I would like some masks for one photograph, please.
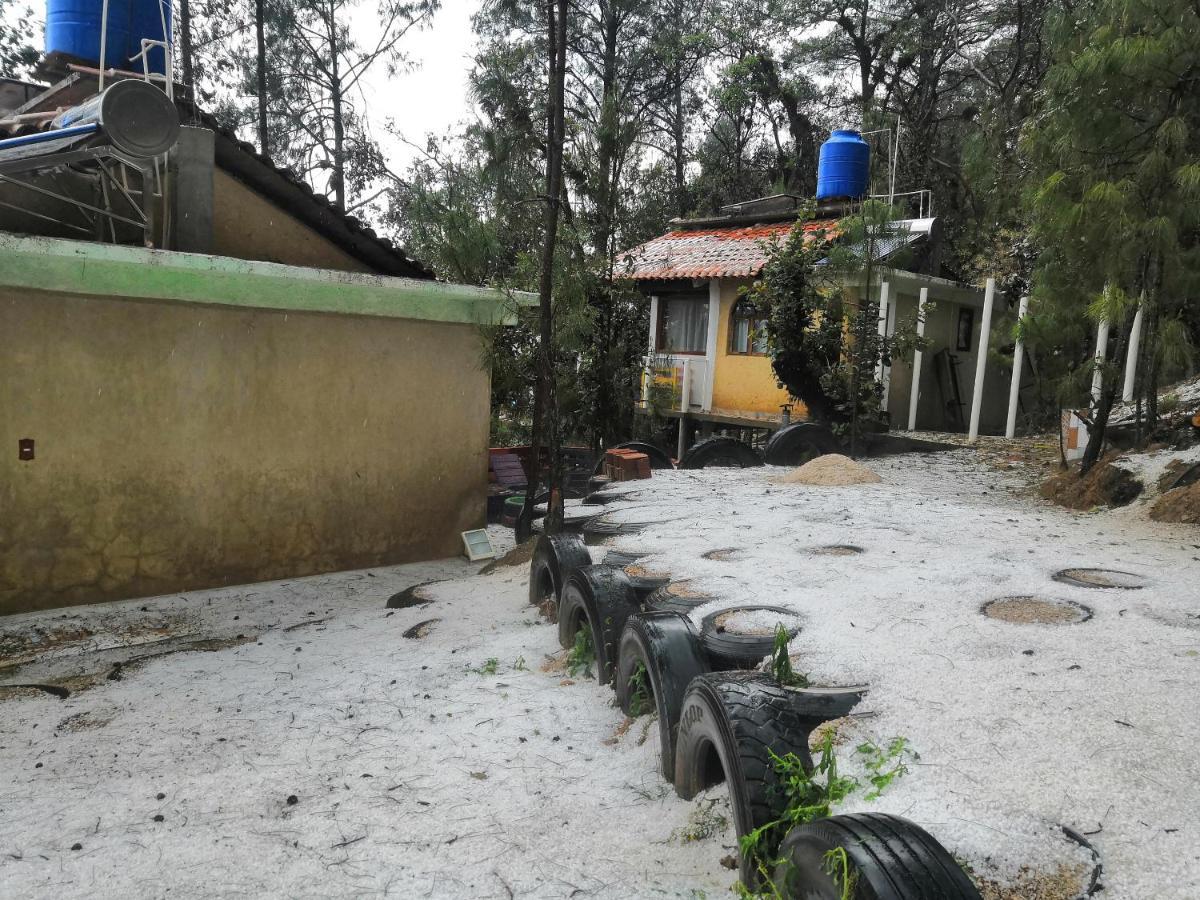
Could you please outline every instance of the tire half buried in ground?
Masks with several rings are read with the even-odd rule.
[[[839,452],[840,446],[828,427],[812,422],[797,422],[783,427],[773,433],[768,440],[764,450],[765,462],[770,465],[795,466],[801,465],[820,455]]]
[[[694,627],[686,616],[670,611],[647,611],[629,617],[621,637],[615,682],[618,704],[626,715],[635,715],[634,702],[639,691],[650,693],[649,701],[653,703],[658,716],[660,743],[660,771],[669,782],[674,778],[675,745],[683,699],[693,678],[708,671],[708,665],[700,648]],[[639,684],[639,672],[644,680]]]
[[[685,452],[679,464],[679,469],[696,469],[710,467],[728,467],[743,468],[763,465],[763,460],[758,451],[748,445],[729,437],[719,436],[700,441]]]
[[[722,781],[726,781],[738,839],[780,818],[786,804],[786,794],[773,758],[794,754],[811,771],[812,762],[808,747],[809,734],[822,723],[848,714],[861,698],[863,688],[814,691],[785,688],[759,672],[726,672],[697,676],[691,683],[683,701],[676,744],[674,786],[681,799],[690,800],[701,791]],[[754,860],[740,853],[740,874],[745,885],[753,890],[757,877]]]
[[[669,455],[657,446],[642,441],[630,441],[618,444],[608,449],[626,449],[645,454],[648,458],[651,469],[674,469],[674,464]],[[593,470],[593,475],[598,475],[603,471],[604,463],[603,454],[597,461]]]
[[[1134,573],[1098,568],[1067,568],[1059,571],[1052,576],[1055,581],[1079,587],[1098,589],[1142,589],[1147,581],[1141,576]]]
[[[590,629],[596,664],[598,682],[603,685],[611,682],[617,662],[619,641],[628,618],[639,610],[637,598],[624,571],[606,566],[589,565],[576,570],[566,582],[559,604],[558,617],[560,646],[569,650],[575,645],[577,632],[582,628]]]
[[[539,606],[549,600],[559,603],[564,583],[576,569],[591,564],[591,556],[583,541],[578,535],[570,534],[547,535],[543,534],[538,537],[531,561],[529,580],[529,603]]]
[[[800,630],[800,618],[794,611],[772,606],[741,606],[715,612],[705,616],[701,624],[701,643],[714,668],[750,668],[758,665],[774,648],[776,626],[783,625],[790,641]]]
[[[777,867],[773,881],[779,896],[820,900],[868,900],[981,900],[981,895],[951,854],[923,828],[898,816],[881,813],[860,813],[827,817],[793,828],[781,843],[779,857],[783,862]],[[829,865],[832,858],[844,862],[834,865]]]
[[[671,611],[686,615],[701,606],[714,601],[716,597],[691,588],[689,581],[677,581],[658,587],[646,597],[645,604],[647,609]]]
[[[1047,599],[1030,596],[1015,596],[993,600],[981,606],[981,612],[987,617],[1001,621],[1017,624],[1067,625],[1085,622],[1092,618],[1093,612],[1090,608],[1071,601]]]

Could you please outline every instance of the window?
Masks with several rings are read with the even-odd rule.
[[[659,306],[658,350],[665,353],[702,354],[706,353],[709,303],[707,297],[676,297],[660,297]]]
[[[741,298],[734,305],[731,316],[729,352],[733,354],[762,355],[767,353],[766,316],[757,309],[753,303],[745,298]]]

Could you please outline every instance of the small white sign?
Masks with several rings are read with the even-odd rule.
[[[495,552],[487,531],[483,529],[477,529],[463,532],[462,537],[465,555],[471,561],[495,558]]]

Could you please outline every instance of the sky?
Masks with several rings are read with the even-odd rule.
[[[475,43],[470,17],[478,10],[481,0],[443,0],[442,7],[435,15],[430,28],[407,36],[402,48],[416,66],[415,70],[390,80],[382,64],[367,75],[364,91],[373,134],[379,142],[393,171],[402,172],[420,153],[411,143],[423,147],[427,133],[443,134],[452,126],[469,118],[471,110],[468,94],[468,76],[472,68]],[[374,21],[375,4],[367,0],[358,9],[354,26],[365,39]],[[392,120],[405,141],[394,139],[383,126],[387,118]]]

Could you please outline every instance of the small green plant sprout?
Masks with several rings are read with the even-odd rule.
[[[630,687],[629,714],[633,719],[655,711],[655,706],[649,681],[648,673],[644,664],[639,661],[636,666],[629,683]]]
[[[794,671],[788,650],[789,636],[787,629],[780,623],[775,626],[774,645],[771,656],[770,669],[772,676],[780,685],[793,687],[808,687],[810,683],[806,675]]]
[[[568,674],[572,677],[583,675],[587,677],[592,677],[591,667],[595,659],[595,649],[593,645],[591,630],[586,626],[581,628],[576,632],[574,644],[568,652],[566,659],[566,666]]]
[[[869,739],[856,747],[856,752],[862,757],[872,788],[863,798],[868,801],[876,800],[894,780],[908,772],[905,759],[917,760],[920,756],[911,749],[907,738],[896,736],[885,747],[881,747]]]
[[[468,670],[474,673],[483,676],[489,676],[497,674],[498,670],[499,662],[498,658],[488,658],[482,666]]]
[[[515,671],[527,671],[528,669],[526,661],[523,655],[519,655],[515,661],[513,667]]]
[[[688,824],[675,831],[672,836],[684,843],[688,843],[705,840],[712,837],[721,835],[729,827],[729,818],[716,809],[722,798],[710,798],[699,802],[690,814]]]
[[[823,858],[823,867],[826,873],[830,875],[840,892],[839,900],[853,900],[854,890],[858,875],[857,870],[852,869],[848,855],[844,847],[837,847],[826,852]]]

